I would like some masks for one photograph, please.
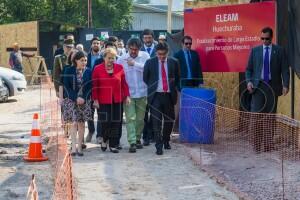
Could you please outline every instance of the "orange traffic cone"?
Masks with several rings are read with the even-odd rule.
[[[48,158],[43,156],[42,151],[41,136],[41,132],[40,132],[38,115],[36,112],[33,117],[32,129],[31,134],[29,148],[28,156],[26,156],[25,155],[24,160],[30,162],[35,162],[44,161],[48,160]]]

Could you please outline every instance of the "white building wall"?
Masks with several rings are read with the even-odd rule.
[[[146,28],[149,28],[155,30],[166,30],[167,28],[167,14],[165,13],[159,13],[157,12],[149,13],[150,11],[146,9],[138,8],[134,8],[133,13],[132,30],[142,30]],[[175,30],[182,29],[184,20],[183,19],[183,15],[182,17],[173,15],[172,18],[172,29]]]

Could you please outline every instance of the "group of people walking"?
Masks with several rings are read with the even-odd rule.
[[[96,131],[96,141],[100,144],[102,151],[109,150],[114,153],[118,153],[121,148],[123,111],[125,113],[127,136],[127,140],[130,145],[129,152],[133,153],[155,141],[156,155],[163,155],[163,149],[171,149],[170,140],[171,131],[176,131],[174,124],[176,115],[174,106],[178,104],[177,97],[182,87],[198,87],[203,83],[201,68],[198,55],[191,49],[192,37],[186,36],[182,39],[183,49],[176,54],[177,59],[168,55],[169,49],[168,44],[163,40],[155,42],[153,30],[145,29],[142,34],[142,41],[138,38],[130,38],[127,43],[126,50],[119,44],[120,40],[112,35],[103,43],[100,38],[96,37],[91,40],[91,46],[88,54],[81,50],[76,49],[73,35],[66,35],[63,47],[55,58],[53,72],[53,80],[61,108],[65,134],[71,136],[72,143],[71,148],[71,155],[82,156],[86,141],[90,142]],[[85,121],[87,122],[89,131],[84,142]],[[94,122],[95,110],[98,117],[96,129]],[[180,85],[180,80],[187,80],[188,84]]]

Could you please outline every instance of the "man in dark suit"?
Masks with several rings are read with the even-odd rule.
[[[149,29],[144,29],[144,32],[143,30],[142,35],[143,45],[140,50],[143,51],[147,52],[151,58],[156,56],[155,51],[156,53],[156,49],[155,48],[157,44],[154,40],[154,34],[153,30]]]
[[[253,48],[251,51],[245,75],[246,75],[247,87],[248,91],[252,94],[251,107],[251,112],[266,113],[276,113],[277,107],[278,97],[282,95],[287,95],[289,88],[290,73],[284,50],[279,45],[272,44],[273,32],[271,28],[267,27],[262,29],[261,34],[262,45]],[[264,142],[264,151],[268,151],[272,150],[273,137],[276,117],[272,115],[264,116],[265,115],[257,116],[252,116],[256,119],[251,121],[254,123],[254,128],[257,129],[254,133],[255,140],[254,143],[255,150],[259,153],[261,150],[261,143]],[[264,123],[258,123],[258,120]]]
[[[191,87],[199,87],[200,84],[203,84],[203,78],[201,66],[199,56],[197,52],[191,49],[192,43],[192,38],[189,36],[184,36],[182,40],[182,46],[183,48],[173,55],[177,59],[178,59],[180,66],[180,88]]]
[[[166,149],[171,149],[169,142],[175,116],[174,110],[174,106],[177,101],[177,92],[179,73],[178,75],[179,67],[178,63],[174,58],[168,57],[168,47],[167,43],[159,43],[156,47],[156,54],[157,56],[146,61],[143,74],[143,79],[147,86],[148,100],[148,104],[150,108],[151,117],[153,126],[153,131],[155,136],[156,144],[156,155],[163,155],[163,147]]]
[[[153,30],[149,29],[144,29],[143,33],[142,31],[142,36],[143,44],[140,50],[143,51],[147,52],[151,58],[152,58],[156,56],[156,44],[154,40],[154,34]],[[154,138],[154,135],[152,127],[152,122],[150,118],[149,117],[149,105],[147,105],[144,120],[143,139],[143,145],[147,147]]]
[[[86,67],[93,71],[94,68],[97,60],[98,60],[102,57],[100,49],[101,47],[100,43],[100,39],[98,37],[94,37],[91,41],[91,49],[87,56],[87,65]],[[92,117],[92,119],[88,121],[88,129],[89,131],[87,136],[86,137],[86,142],[91,142],[92,137],[95,131],[94,117],[95,109],[93,106],[93,103],[91,103]],[[97,143],[100,143],[101,141],[101,135],[100,122],[98,119],[97,124],[97,128],[96,133],[97,131],[96,139]],[[100,115],[98,108],[97,111],[98,116]]]
[[[201,65],[199,56],[197,52],[191,49],[192,45],[192,39],[191,37],[186,35],[182,39],[182,49],[175,53],[174,56],[179,62],[180,66],[180,85],[179,83],[180,91],[182,88],[193,87],[199,87],[201,83],[202,85],[203,83],[203,77]],[[178,103],[176,104],[175,111],[176,119],[173,131],[178,133],[179,121],[179,111],[180,93],[178,93]]]

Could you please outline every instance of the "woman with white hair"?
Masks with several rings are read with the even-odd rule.
[[[104,59],[104,62],[96,66],[93,72],[92,77],[92,99],[94,102],[94,107],[98,109],[101,113],[100,120],[102,132],[103,139],[101,143],[101,148],[104,152],[107,148],[107,143],[109,143],[109,148],[111,152],[115,153],[119,152],[117,148],[119,143],[119,131],[121,126],[122,118],[122,103],[124,102],[128,104],[130,103],[129,93],[129,89],[125,78],[125,74],[122,65],[114,63],[117,55],[117,51],[112,48],[106,48],[103,55]]]

